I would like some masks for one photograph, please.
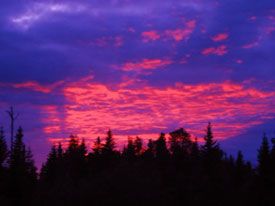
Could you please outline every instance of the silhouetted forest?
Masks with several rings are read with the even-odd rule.
[[[23,205],[48,206],[65,206],[89,205],[93,206],[120,205],[136,206],[141,205],[156,205],[160,206],[183,205],[274,205],[275,183],[275,143],[272,139],[272,149],[265,135],[258,151],[258,166],[252,167],[250,163],[244,160],[241,152],[239,152],[236,159],[227,155],[221,150],[212,133],[210,122],[205,131],[204,143],[198,144],[197,140],[192,141],[189,133],[182,128],[166,135],[162,132],[157,140],[150,140],[145,143],[138,137],[128,139],[128,144],[124,146],[123,152],[118,150],[111,131],[108,131],[105,139],[97,138],[89,154],[84,140],[79,140],[76,136],[71,135],[68,147],[64,148],[61,143],[53,145],[46,161],[43,165],[39,175],[35,167],[31,150],[26,148],[23,139],[23,129],[19,127],[9,150],[4,136],[3,128],[0,129],[0,205],[6,206]]]

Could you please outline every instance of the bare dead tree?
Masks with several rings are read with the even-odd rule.
[[[16,119],[17,119],[19,115],[18,112],[16,115],[14,112],[13,107],[10,107],[10,110],[6,111],[9,115],[11,120],[11,139],[10,148],[11,152],[13,149],[13,145],[14,129],[14,123]]]

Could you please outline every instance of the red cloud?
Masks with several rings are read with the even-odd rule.
[[[142,32],[142,36],[144,37],[143,41],[146,42],[148,42],[150,40],[156,40],[160,38],[160,36],[157,31],[149,31],[145,32]]]
[[[99,38],[94,41],[91,41],[87,44],[94,46],[94,45],[99,47],[103,47],[110,46],[119,47],[123,45],[123,42],[122,37],[118,36],[112,37],[114,36],[107,36]]]
[[[185,23],[185,27],[176,29],[174,30],[167,30],[163,32],[159,32],[154,30],[150,31],[143,32],[142,35],[144,37],[143,42],[147,42],[150,40],[155,40],[153,41],[160,39],[161,37],[168,38],[172,38],[177,41],[180,41],[184,39],[187,40],[189,39],[189,35],[193,32],[196,25],[196,21],[194,20],[186,22]]]
[[[243,60],[239,59],[235,61],[237,62],[236,63],[242,64],[243,62]]]
[[[216,48],[212,47],[204,49],[202,52],[203,55],[214,54],[221,56],[222,56],[227,53],[227,49],[226,51],[227,46],[226,45],[222,45]]]
[[[196,21],[194,20],[190,21],[186,23],[186,28],[184,29],[168,30],[165,31],[165,33],[168,37],[172,37],[174,40],[179,41],[183,39],[184,38],[186,40],[190,39],[189,38],[189,36],[192,32],[193,34],[193,31],[196,25]]]
[[[99,135],[105,136],[105,132],[110,128],[116,131],[118,143],[127,140],[125,133],[132,135],[137,134],[130,131],[137,131],[140,136],[146,139],[159,136],[152,131],[160,132],[168,130],[167,125],[174,123],[185,127],[191,132],[200,138],[204,133],[203,128],[208,121],[213,122],[215,134],[217,138],[233,137],[244,132],[251,127],[262,123],[264,119],[268,118],[270,113],[275,112],[274,104],[275,96],[275,92],[260,91],[253,88],[246,88],[239,84],[235,84],[230,82],[216,83],[192,85],[178,84],[173,87],[167,87],[161,89],[149,86],[144,86],[134,89],[127,89],[127,87],[120,87],[114,90],[102,84],[93,83],[79,84],[76,83],[68,86],[63,91],[68,103],[62,110],[66,112],[62,115],[64,123],[60,123],[66,130],[77,134],[81,137],[86,137],[88,141],[93,139]],[[46,132],[57,129],[58,127],[46,128]],[[47,121],[52,121],[49,115]],[[48,109],[55,111],[53,107]],[[53,111],[52,117],[55,119]]]
[[[219,34],[211,39],[214,41],[221,41],[227,39],[229,35],[225,33],[220,33],[222,34]]]
[[[243,46],[244,49],[249,49],[257,46],[260,44],[257,42],[256,42],[246,45]]]
[[[157,68],[162,67],[168,65],[172,63],[172,61],[168,60],[154,59],[150,60],[148,59],[144,59],[140,62],[136,63],[129,62],[124,64],[122,68],[122,70],[127,71],[137,71],[157,69]]]
[[[55,88],[64,82],[65,81],[61,81],[57,82],[51,85],[42,85],[36,82],[28,82],[17,84],[16,84],[11,85],[15,88],[25,88],[44,93],[49,93]]]

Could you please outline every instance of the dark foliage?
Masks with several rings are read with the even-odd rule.
[[[215,206],[224,205],[274,205],[273,196],[275,192],[275,140],[272,138],[272,148],[270,149],[268,138],[264,136],[262,144],[258,152],[258,166],[253,169],[250,163],[245,161],[241,152],[237,153],[237,158],[229,157],[221,150],[213,135],[211,124],[209,123],[202,143],[198,143],[197,137],[193,142],[190,134],[182,128],[171,132],[167,142],[165,134],[161,133],[157,140],[149,140],[146,147],[138,136],[134,139],[130,137],[122,152],[117,149],[112,132],[109,130],[104,141],[98,136],[89,154],[84,139],[80,140],[75,135],[71,135],[67,147],[63,149],[61,143],[53,145],[46,161],[41,168],[39,179],[37,177],[30,149],[26,150],[23,140],[23,129],[19,128],[15,137],[12,151],[8,151],[3,129],[0,129],[0,201],[1,205],[65,206],[86,205],[96,206],[115,205],[170,205],[211,205]]]

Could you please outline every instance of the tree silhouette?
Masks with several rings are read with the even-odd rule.
[[[13,202],[15,205],[22,204],[29,204],[30,198],[32,194],[32,191],[36,183],[36,170],[30,149],[26,150],[25,145],[23,141],[23,131],[20,126],[16,133],[13,149],[11,152],[9,162],[10,186],[9,190],[14,196]]]
[[[205,143],[202,147],[202,153],[208,162],[209,163],[213,163],[221,160],[223,153],[220,149],[218,144],[216,140],[214,140],[214,136],[213,136],[211,123],[209,122],[206,130],[206,134],[204,138],[205,142]]]
[[[126,158],[127,160],[132,161],[133,161],[133,160],[135,157],[135,146],[133,141],[131,137],[128,137],[128,140],[127,147],[124,148],[123,154]]]
[[[134,145],[135,155],[141,155],[141,154],[143,151],[143,142],[141,138],[137,137],[136,138],[134,142]]]
[[[192,142],[191,151],[191,157],[196,160],[199,158],[200,154],[199,145],[198,144],[198,140],[196,137],[194,142]]]
[[[115,145],[115,143],[112,132],[110,129],[107,133],[107,135],[105,143],[103,145],[102,149],[102,153],[105,159],[106,158],[112,158],[116,156]]]
[[[211,126],[209,122],[204,138],[205,143],[200,146],[196,137],[193,142],[190,135],[183,128],[170,133],[170,152],[167,146],[165,134],[161,133],[155,141],[149,140],[146,148],[143,148],[142,139],[138,137],[134,139],[128,137],[128,142],[122,154],[116,147],[116,143],[110,130],[107,134],[106,140],[103,144],[98,136],[90,153],[88,152],[84,137],[80,142],[76,135],[72,135],[63,150],[61,143],[52,146],[45,163],[42,167],[39,180],[37,182],[36,171],[31,150],[27,149],[23,141],[23,131],[20,126],[15,136],[13,150],[9,153],[7,165],[3,164],[8,153],[4,137],[3,129],[0,129],[0,153],[2,169],[0,173],[0,205],[31,205],[50,205],[54,206],[65,205],[69,206],[82,205],[114,205],[118,204],[135,206],[142,205],[168,205],[175,206],[179,205],[196,206],[205,204],[214,205],[273,205],[273,195],[275,191],[274,158],[275,143],[272,139],[273,146],[270,151],[267,135],[264,135],[262,144],[258,152],[258,166],[253,168],[250,163],[245,161],[243,154],[239,151],[236,160],[231,156],[224,155],[213,135]]]
[[[115,148],[115,144],[112,132],[111,131],[110,129],[107,133],[106,141],[103,147],[103,150],[106,151],[112,152]]]
[[[93,148],[94,154],[94,155],[99,156],[102,152],[103,145],[102,145],[100,137],[97,137],[96,142],[95,140]]]
[[[14,107],[10,107],[10,110],[6,111],[10,117],[11,123],[11,133],[10,148],[11,152],[13,149],[13,144],[14,140],[13,142],[14,134],[14,123],[17,118],[18,118],[19,114],[15,114],[13,108]]]
[[[173,154],[178,155],[176,154],[181,154],[185,155],[190,154],[192,146],[192,142],[190,136],[190,134],[182,128],[178,130],[176,130],[170,133],[169,144],[170,142],[170,149]]]
[[[141,155],[145,157],[145,159],[149,159],[150,160],[154,158],[155,156],[155,150],[154,141],[151,139],[149,139],[147,144],[147,148],[143,154]]]
[[[8,150],[7,145],[5,139],[3,127],[0,127],[0,171],[2,170],[3,164],[4,164],[6,159],[8,156]]]
[[[262,138],[262,143],[260,149],[258,151],[258,163],[259,163],[258,167],[258,171],[260,176],[268,176],[270,172],[271,155],[270,152],[268,140],[265,133],[264,132],[263,140]]]
[[[55,180],[57,173],[58,161],[57,150],[55,145],[53,145],[51,149],[51,151],[48,155],[47,161],[46,164],[43,165],[41,169],[40,178],[44,181],[48,182],[49,183],[53,183]]]
[[[159,138],[155,141],[156,149],[156,157],[160,159],[165,159],[169,156],[169,152],[167,148],[165,134],[163,133],[161,133]]]

